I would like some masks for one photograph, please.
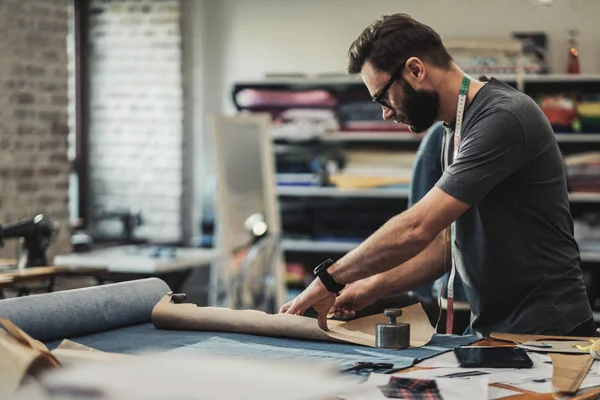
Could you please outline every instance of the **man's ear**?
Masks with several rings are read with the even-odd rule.
[[[417,57],[410,57],[406,63],[406,68],[409,73],[411,78],[416,81],[422,81],[425,77],[425,66],[423,62]]]

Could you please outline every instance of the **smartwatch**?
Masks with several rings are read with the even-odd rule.
[[[319,278],[329,292],[336,293],[340,292],[341,290],[345,288],[345,285],[340,283],[336,282],[333,278],[326,270],[334,263],[331,259],[327,259],[316,267],[314,270],[314,275]]]

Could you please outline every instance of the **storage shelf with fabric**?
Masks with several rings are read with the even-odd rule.
[[[404,126],[382,121],[380,108],[372,102],[362,81],[353,76],[278,76],[261,80],[240,82],[233,85],[232,99],[239,112],[269,112],[273,119],[273,135],[277,168],[277,191],[280,202],[286,260],[294,266],[291,274],[295,283],[290,298],[299,291],[298,281],[310,282],[311,269],[325,258],[338,258],[352,249],[389,218],[407,208],[412,164],[423,135],[410,133]],[[600,166],[596,172],[593,166],[600,165],[600,75],[536,74],[519,74],[485,73],[489,77],[494,77],[522,90],[536,100],[554,127],[558,144],[565,157],[569,181],[569,196],[577,238],[580,243],[585,280],[591,299],[599,298],[600,246],[600,229],[595,233],[600,221]],[[599,152],[596,160],[594,152]]]

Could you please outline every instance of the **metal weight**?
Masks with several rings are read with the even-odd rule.
[[[398,322],[395,320],[403,314],[401,309],[384,309],[384,315],[390,318],[389,323],[380,323],[376,324],[376,346],[380,348],[393,349],[402,349],[410,347],[410,325],[407,323]]]

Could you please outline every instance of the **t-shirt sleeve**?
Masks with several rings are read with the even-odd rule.
[[[445,171],[436,184],[440,189],[452,196],[470,205],[474,205],[480,202],[488,192],[517,170],[522,165],[524,142],[524,133],[522,125],[514,115],[508,111],[500,109],[492,111],[487,115],[480,118],[469,130],[468,135],[462,139],[456,159]]]

